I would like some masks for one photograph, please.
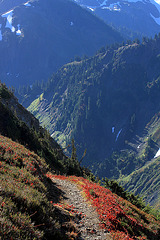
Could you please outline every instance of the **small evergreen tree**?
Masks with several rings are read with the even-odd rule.
[[[72,137],[72,142],[71,143],[72,147],[71,160],[72,160],[76,161],[77,159],[77,155],[76,151],[75,142],[73,138]]]

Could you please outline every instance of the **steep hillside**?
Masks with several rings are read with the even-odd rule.
[[[142,168],[138,169],[132,173],[130,175],[119,180],[121,185],[122,185],[129,191],[135,192],[133,193],[136,194],[140,194],[144,197],[145,201],[149,203],[155,207],[155,208],[159,209],[160,205],[160,190],[159,185],[160,179],[159,174],[160,170],[159,168],[160,162],[160,158],[156,158],[146,164]]]
[[[21,145],[7,138],[0,135],[0,207],[1,211],[0,228],[0,234],[3,239],[10,239],[14,240],[19,239],[54,239],[81,239],[81,236],[90,237],[90,239],[99,239],[99,235],[103,239],[116,239],[120,240],[124,237],[129,240],[141,239],[158,240],[159,236],[160,222],[153,216],[139,209],[129,202],[112,193],[110,190],[103,187],[86,179],[73,176],[70,177],[58,176],[48,172],[49,169],[44,159],[41,158]],[[88,211],[92,212],[92,221],[98,212],[101,227],[106,230],[101,230],[94,225],[88,225]],[[67,204],[66,199],[75,199],[78,191],[82,198],[82,202],[74,201],[74,205]],[[69,190],[70,185],[69,198],[65,197],[66,192]],[[79,189],[84,192],[82,196]],[[80,207],[79,211],[77,211],[78,204]],[[87,201],[85,200],[90,200],[90,205]],[[106,235],[101,235],[104,231]],[[83,201],[86,202],[84,207]],[[79,187],[75,188],[77,184]],[[96,234],[98,230],[98,237]],[[96,207],[97,213],[95,212]],[[84,229],[86,229],[83,234]]]
[[[0,239],[8,240],[27,239],[71,239],[71,228],[73,233],[77,235],[76,230],[71,222],[76,220],[78,216],[74,215],[70,216],[69,212],[66,213],[53,205],[53,201],[56,204],[62,196],[62,192],[50,181],[46,175],[48,171],[57,172],[65,174],[71,174],[82,175],[82,169],[76,159],[66,157],[63,153],[60,147],[50,136],[46,130],[39,126],[39,121],[23,107],[18,102],[11,91],[7,89],[5,85],[0,83],[0,209],[1,213],[0,224]],[[8,136],[8,137],[1,136],[3,135]],[[14,140],[13,142],[10,138]]]
[[[133,39],[137,37],[141,38],[144,36],[152,37],[160,31],[160,5],[156,1],[152,0],[147,0],[143,1],[139,0],[129,0],[125,1],[121,0],[117,2],[118,1],[112,0],[101,0],[97,1],[91,0],[72,0],[84,8],[88,9],[88,10],[102,19],[108,24],[115,27],[118,30],[127,38]]]
[[[104,236],[101,235],[101,239],[115,239],[120,240],[124,239],[131,240],[136,240],[140,239],[141,240],[145,239],[158,240],[160,236],[159,231],[159,221],[156,220],[154,216],[145,212],[134,206],[134,205],[113,193],[107,188],[100,186],[101,185],[90,180],[79,177],[72,176],[68,177],[61,176],[57,176],[50,174],[47,176],[54,182],[58,184],[61,188],[67,192],[67,187],[69,188],[75,184],[81,189],[83,195],[96,210],[98,214],[101,221],[100,226],[112,235],[108,235]],[[95,240],[93,239],[98,239],[95,234],[96,230],[94,228],[89,236],[89,239]],[[72,194],[72,197],[68,197],[69,201],[75,198],[74,194]],[[61,206],[64,207],[63,203]],[[82,209],[82,214],[84,213]]]
[[[27,2],[26,0],[15,0],[17,1],[13,0],[0,0],[0,14],[2,14],[9,11],[10,10],[16,7],[17,6],[18,6]]]
[[[66,237],[60,226],[60,222],[57,216],[57,213],[54,207],[50,202],[52,196],[47,192],[52,186],[53,192],[57,189],[50,184],[45,175],[47,170],[49,169],[44,160],[36,155],[34,152],[31,152],[23,146],[7,138],[0,135],[0,208],[1,212],[0,225],[0,233],[1,239],[13,239],[11,240],[20,239],[50,239],[54,237],[54,239],[63,239]],[[56,197],[58,200],[58,193]]]
[[[23,103],[27,105],[29,101],[39,90],[39,96],[31,104],[28,109],[39,119],[42,125],[45,125],[50,132],[64,147],[70,143],[70,139],[73,137],[77,144],[77,153],[80,158],[83,154],[84,150],[87,149],[87,154],[83,160],[83,164],[91,167],[95,173],[101,176],[106,176],[110,178],[117,178],[128,175],[136,169],[144,166],[147,162],[152,160],[159,148],[159,120],[154,121],[153,117],[160,119],[154,115],[160,111],[159,101],[160,51],[160,39],[157,35],[155,39],[145,40],[142,44],[134,43],[123,46],[115,46],[106,50],[101,48],[100,53],[91,58],[81,61],[68,64],[59,70],[48,82],[45,86],[27,90]],[[156,123],[154,127],[150,122]],[[152,193],[148,199],[152,197]]]
[[[131,173],[131,174],[125,177],[124,178],[123,174],[119,180],[120,184],[130,191],[134,192],[136,195],[139,194],[143,195],[146,202],[147,202],[159,209],[160,205],[160,189],[159,184],[160,180],[159,175],[160,171],[159,166],[160,157],[159,159],[160,153],[159,149],[160,143],[160,134],[159,136],[160,130],[160,113],[157,113],[146,126],[144,130],[143,135],[140,137],[137,136],[137,139],[135,139],[130,144],[133,148],[138,150],[137,159],[145,159],[148,154],[149,156],[150,161],[146,162],[146,163],[143,167],[139,168]],[[149,140],[145,138],[147,137],[145,136],[149,136]]]
[[[0,238],[6,240],[10,239],[15,240],[20,239],[39,239],[43,240],[58,239],[75,239],[108,240],[116,239],[139,240],[158,240],[160,236],[160,227],[159,216],[153,216],[150,208],[146,207],[143,202],[132,194],[126,193],[123,189],[113,182],[109,184],[107,178],[101,184],[106,187],[101,186],[90,171],[81,168],[77,160],[73,156],[75,153],[75,148],[70,159],[65,156],[60,148],[44,129],[39,126],[38,121],[19,104],[11,91],[8,90],[4,84],[0,84],[0,187],[0,209],[1,213],[0,224]],[[71,176],[65,176],[69,174],[83,175],[83,177]],[[55,175],[55,171],[60,172],[66,175]],[[1,134],[9,136],[16,141],[14,141],[7,137],[2,136]],[[112,193],[108,187],[119,194]],[[32,129],[28,127],[31,122]],[[18,143],[22,142],[25,146]]]
[[[111,48],[93,57],[83,61],[70,63],[61,68],[50,80],[46,86],[46,90],[27,108],[40,120],[41,124],[46,126],[49,130],[51,134],[56,134],[67,144],[69,138],[74,137],[78,144],[82,145],[83,149],[87,148],[89,156],[86,162],[90,159],[90,163],[94,163],[103,159],[114,151],[123,147],[132,148],[127,144],[135,134],[141,134],[145,126],[159,109],[158,77],[160,73],[159,68],[160,63],[159,58],[159,53],[160,39],[158,38],[142,44],[135,43],[130,45],[122,46],[115,49]],[[34,90],[30,90],[26,96],[26,103],[28,98],[34,94]]]
[[[7,1],[6,4],[8,7],[9,12],[4,12],[0,17],[0,50],[1,54],[0,67],[0,79],[4,81],[7,86],[16,86],[29,84],[32,85],[35,80],[42,81],[42,80],[46,81],[51,74],[65,63],[66,63],[77,56],[90,55],[94,54],[97,50],[99,48],[104,45],[122,41],[122,36],[99,19],[77,5],[71,1],[62,0],[56,1],[58,0],[35,0],[24,3],[12,9],[8,6],[13,6],[12,1]]]
[[[4,84],[0,84],[0,132],[3,135],[11,138],[12,140],[17,141],[36,153],[41,157],[45,158],[48,165],[57,172],[61,172],[61,173],[82,175],[82,170],[79,163],[76,159],[66,157],[60,147],[50,135],[48,131],[40,126],[38,120],[31,114],[21,105],[20,105],[15,97],[12,92],[8,91],[8,90]]]

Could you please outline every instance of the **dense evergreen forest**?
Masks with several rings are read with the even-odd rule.
[[[15,92],[22,104],[26,107],[39,119],[41,124],[46,127],[55,139],[65,148],[70,142],[73,137],[76,143],[78,158],[82,156],[85,149],[87,149],[86,156],[81,163],[89,167],[98,175],[117,179],[128,175],[137,169],[142,167],[155,156],[158,149],[159,135],[153,135],[159,128],[159,118],[156,117],[159,111],[159,98],[160,54],[159,50],[160,42],[160,35],[155,35],[154,39],[143,38],[142,44],[137,40],[105,47],[101,48],[95,56],[83,59],[79,58],[72,62],[63,66],[60,70],[49,79],[47,83],[41,82],[37,82],[31,87],[24,87],[19,89]],[[151,119],[156,119],[156,127],[152,128]],[[142,192],[139,188],[138,193]]]
[[[101,221],[99,225],[106,229],[108,234],[119,239],[126,237],[132,239],[145,239],[143,238],[158,240],[160,227],[159,220],[159,213],[146,205],[142,199],[132,193],[127,192],[114,181],[106,178],[101,180],[93,175],[90,170],[80,166],[76,153],[76,149],[74,140],[72,140],[72,153],[70,158],[66,157],[59,145],[51,138],[48,131],[41,127],[36,119],[23,107],[18,102],[12,90],[8,90],[4,84],[0,84],[0,181],[1,185],[0,194],[0,206],[1,212],[0,229],[0,233],[3,239],[40,239],[44,240],[55,239],[80,239],[81,233],[81,229],[77,229],[77,223],[83,222],[84,227],[86,215],[81,213],[85,210],[81,208],[81,212],[76,211],[74,205],[71,206],[65,203],[64,193],[55,182],[54,178],[58,179],[65,184],[69,184],[75,187],[79,185],[85,202],[88,197],[90,200],[90,205],[97,208],[97,212],[104,211],[103,218],[100,216]],[[74,196],[74,192],[72,188],[72,197]],[[94,230],[91,236],[97,232]],[[97,204],[100,200],[101,204]]]

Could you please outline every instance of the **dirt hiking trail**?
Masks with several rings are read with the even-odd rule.
[[[51,179],[56,186],[64,193],[63,198],[61,201],[62,202],[69,205],[73,205],[75,210],[80,213],[82,214],[83,218],[79,219],[75,222],[75,226],[79,233],[79,236],[75,239],[81,239],[81,240],[85,239],[94,240],[112,240],[112,238],[110,234],[105,230],[100,228],[99,223],[100,225],[100,219],[99,221],[98,215],[93,207],[87,201],[82,195],[82,193],[75,183],[71,182],[67,180],[63,180],[52,177],[52,179]]]

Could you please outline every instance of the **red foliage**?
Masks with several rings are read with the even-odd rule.
[[[147,218],[147,214],[140,210],[130,203],[114,194],[108,189],[105,188],[96,183],[90,181],[81,177],[77,177],[73,176],[67,177],[59,175],[55,175],[49,174],[48,177],[53,178],[58,178],[63,180],[67,179],[79,185],[82,189],[86,197],[96,209],[99,215],[101,222],[100,227],[106,229],[112,233],[113,239],[118,240],[123,240],[121,239],[130,240],[143,240],[147,238],[140,233],[144,233],[148,231],[156,236],[157,232],[153,231],[150,225],[141,220],[141,215]],[[157,226],[160,224],[156,222]],[[151,215],[150,217],[150,222],[151,221]],[[143,230],[148,229],[145,231]]]
[[[53,178],[57,178],[63,180],[69,179],[68,178],[68,177],[61,175],[54,175],[50,173],[47,173],[46,176],[51,179]]]

